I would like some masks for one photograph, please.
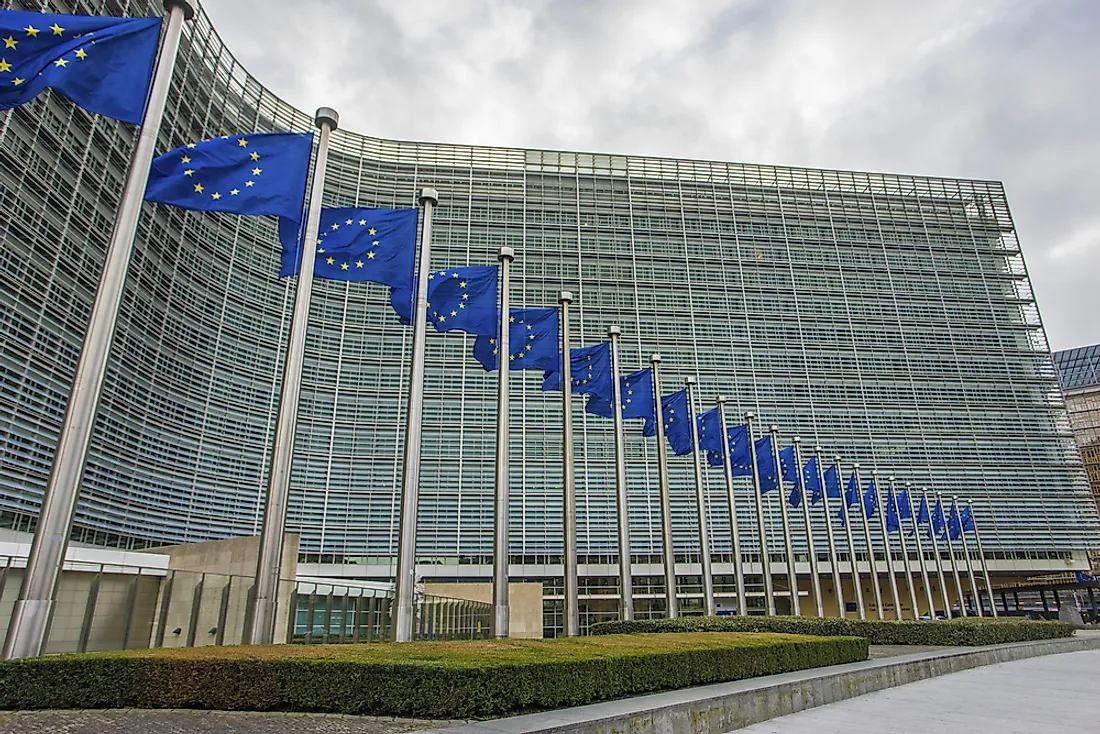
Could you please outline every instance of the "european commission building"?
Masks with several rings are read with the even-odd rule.
[[[554,306],[562,289],[574,292],[574,347],[606,340],[607,326],[621,325],[623,371],[647,367],[651,352],[663,354],[666,393],[696,375],[706,408],[724,393],[731,417],[751,411],[782,434],[907,483],[972,499],[993,572],[1044,573],[1084,567],[1085,552],[1100,545],[1100,530],[1003,188],[998,182],[659,158],[396,141],[337,130],[329,154],[325,206],[411,207],[424,185],[440,192],[433,225],[432,269],[495,263],[500,246],[514,247],[512,306]],[[76,518],[74,540],[133,548],[258,534],[295,279],[278,280],[279,248],[274,219],[203,213],[145,204]],[[136,129],[86,112],[49,92],[0,118],[0,527],[33,528],[130,157]],[[398,322],[382,285],[317,280],[311,307],[288,529],[301,535],[301,559],[321,572],[365,579],[394,578],[411,331]],[[428,333],[418,540],[419,573],[442,581],[490,578],[497,378],[471,359],[473,336]],[[511,396],[511,554],[513,579],[543,582],[548,600],[561,594],[563,541],[561,394],[541,392],[541,372],[513,372]],[[157,150],[235,132],[313,130],[312,117],[277,98],[241,67],[201,11],[185,30]],[[615,598],[618,581],[612,421],[584,414],[577,399],[575,447],[582,596]],[[636,593],[642,598],[661,580],[656,444],[628,421],[626,465]],[[670,458],[675,545],[686,595],[700,584],[694,476],[690,457]],[[730,521],[722,473],[706,472],[717,593],[730,595]],[[50,12],[160,15],[159,3],[48,2]],[[746,560],[760,559],[750,483],[738,478],[739,518]],[[808,553],[799,516],[794,519],[796,553]],[[767,523],[779,538],[778,506],[771,502]]]

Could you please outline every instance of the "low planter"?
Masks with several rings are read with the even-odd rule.
[[[595,635],[654,633],[741,632],[799,634],[821,636],[847,636],[864,638],[872,645],[975,646],[1071,637],[1075,628],[1063,622],[1036,621],[1013,618],[969,618],[929,621],[901,620],[857,620],[836,618],[724,616],[720,617],[693,617],[598,623],[592,628]]]
[[[57,656],[0,662],[0,709],[69,708],[186,708],[232,710],[283,710],[402,716],[436,719],[482,718],[580,705],[619,697],[865,660],[868,650],[867,640],[859,637],[814,637],[780,634],[690,633],[620,635],[542,640],[503,640],[392,644],[297,646],[243,646],[165,649]]]

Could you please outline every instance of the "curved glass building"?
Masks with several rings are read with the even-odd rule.
[[[721,162],[384,140],[341,129],[333,137],[325,196],[326,206],[414,207],[422,185],[438,189],[432,267],[495,263],[499,246],[514,247],[513,306],[554,305],[562,288],[576,294],[575,345],[603,340],[610,324],[622,325],[624,370],[646,366],[651,352],[663,353],[666,393],[697,374],[707,406],[722,392],[735,413],[752,410],[765,423],[887,476],[975,499],[986,553],[1007,564],[1029,558],[1043,568],[1066,568],[1072,551],[1100,544],[1100,526],[1073,438],[1002,183]],[[145,204],[73,532],[82,540],[129,547],[258,534],[294,280],[277,280],[279,249],[274,219],[198,213]],[[93,115],[48,92],[32,103],[0,115],[0,511],[4,526],[29,529],[37,513],[135,136],[135,128]],[[392,565],[396,550],[404,414],[411,330],[398,324],[383,286],[318,281],[314,287],[289,518],[308,560],[361,565],[369,577]],[[485,578],[491,554],[495,379],[471,358],[472,336],[431,333],[428,342],[419,549],[424,564],[475,568]],[[313,129],[312,116],[281,101],[239,65],[201,12],[186,28],[157,151],[227,133]],[[540,373],[516,371],[512,384],[512,552],[522,576],[550,578],[562,551],[560,395],[540,392]],[[576,446],[580,550],[593,565],[616,558],[612,422],[583,414],[578,404]],[[661,552],[655,447],[629,422],[627,466],[634,554],[642,564]],[[676,549],[687,560],[698,553],[693,471],[687,457],[671,460]],[[162,8],[149,0],[32,3],[55,12],[154,15]],[[707,474],[715,560],[729,558],[729,517],[721,473]],[[748,484],[742,484],[740,527],[750,556],[757,541]],[[795,516],[795,544],[806,545]]]

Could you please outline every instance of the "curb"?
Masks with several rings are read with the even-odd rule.
[[[917,681],[979,667],[1040,656],[1089,650],[1100,650],[1100,634],[1079,635],[1059,640],[1014,643],[961,650],[927,652],[654,694],[558,710],[431,730],[451,734],[623,734],[664,734],[668,732],[690,732],[694,734],[721,734],[796,712]]]

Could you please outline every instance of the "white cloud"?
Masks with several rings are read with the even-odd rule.
[[[1095,123],[1100,92],[1100,5],[1090,0],[1042,3],[1037,0],[843,0],[617,1],[421,0],[415,3],[349,0],[313,0],[307,4],[270,0],[206,0],[204,5],[230,49],[261,82],[300,108],[337,107],[345,128],[382,137],[529,147],[559,148],[967,177],[1004,180],[1053,347],[1100,342],[1100,292],[1080,277],[1100,267],[1094,213],[1100,185],[1093,170],[1100,157],[1100,128]]]

